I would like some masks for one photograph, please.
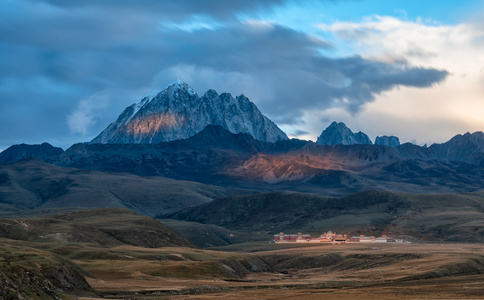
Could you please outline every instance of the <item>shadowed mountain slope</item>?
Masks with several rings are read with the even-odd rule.
[[[484,159],[484,154],[479,146],[482,138],[480,133],[468,134],[453,139],[447,143],[434,145],[428,148],[421,147],[407,143],[396,147],[369,145],[321,145],[311,142],[293,139],[271,143],[266,143],[256,140],[247,134],[233,134],[219,126],[208,126],[200,133],[188,139],[153,145],[128,144],[124,145],[77,144],[68,149],[53,162],[58,165],[106,171],[128,172],[145,176],[163,176],[171,178],[190,180],[210,184],[264,190],[289,190],[324,193],[328,195],[345,195],[370,189],[386,190],[421,193],[430,193],[437,190],[442,193],[451,193],[480,190],[484,185],[484,178],[481,173],[481,166]]]
[[[281,231],[289,233],[306,232],[317,234],[330,230],[356,235],[364,234],[369,235],[387,234],[391,236],[424,241],[484,242],[484,193],[425,195],[373,191],[369,191],[338,198],[330,198],[307,194],[288,192],[269,193],[221,198],[206,204],[167,216],[179,220],[210,224],[243,231],[264,231],[275,234]]]
[[[376,145],[321,145],[312,142],[293,139],[267,143],[256,140],[251,135],[242,133],[234,134],[220,126],[210,125],[196,135],[187,139],[157,144],[76,144],[60,154],[45,160],[60,166],[111,172],[126,172],[142,176],[159,176],[183,180],[187,180],[227,187],[263,190],[289,190],[339,196],[371,189],[418,193],[458,193],[481,190],[484,185],[484,177],[482,173],[484,134],[480,132],[458,135],[446,143],[433,145],[427,148],[407,143],[396,147]]]
[[[211,201],[215,198],[226,195],[226,189],[219,187],[209,186],[193,182],[179,181],[161,177],[145,178],[125,173],[110,173],[59,167],[36,160],[25,160],[19,162],[0,166],[0,204],[2,216],[10,216],[30,210],[47,210],[57,208],[70,208],[123,207],[147,215],[153,216],[157,214],[176,211],[187,207],[194,206]]]
[[[1,152],[0,153],[0,164],[10,163],[19,161],[24,159],[35,158],[41,160],[46,161],[63,153],[64,151],[63,149],[53,146],[47,143],[43,143],[39,145],[30,145],[24,144],[14,145]]]

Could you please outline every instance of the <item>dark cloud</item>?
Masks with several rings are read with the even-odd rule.
[[[268,9],[275,5],[283,4],[286,0],[232,0],[228,1],[212,0],[183,0],[171,1],[149,0],[139,0],[135,1],[131,0],[82,0],[76,1],[54,0],[43,0],[43,2],[59,7],[67,9],[95,9],[108,10],[112,12],[128,11],[135,14],[140,13],[144,15],[147,13],[153,14],[174,20],[181,20],[195,14],[200,15],[202,14],[212,16],[216,18],[232,18],[234,14],[249,10],[260,9]],[[33,2],[38,2],[38,0],[29,0]]]
[[[1,135],[0,148],[12,143],[53,141],[53,136],[70,136],[72,142],[89,140],[116,118],[124,107],[140,99],[149,88],[161,88],[177,78],[187,81],[201,94],[212,87],[220,92],[244,93],[260,107],[262,111],[278,123],[295,124],[304,110],[340,106],[355,112],[364,104],[373,100],[375,95],[400,85],[420,87],[427,87],[446,79],[446,71],[411,66],[404,62],[387,63],[365,59],[358,56],[346,58],[330,58],[323,55],[331,46],[327,41],[282,26],[256,22],[237,22],[233,17],[236,12],[280,4],[284,1],[197,1],[63,1],[59,0],[31,1],[19,0],[0,3],[0,108],[0,125],[4,128],[16,126],[13,130]],[[167,25],[166,20],[189,20],[193,14],[206,14],[222,25],[209,29],[203,27],[186,30]],[[72,125],[76,120],[80,122],[77,127]]]
[[[373,100],[375,95],[400,85],[420,87],[427,87],[444,80],[448,73],[446,71],[427,68],[413,67],[402,61],[391,63],[370,60],[357,56],[341,59],[321,56],[321,51],[330,47],[327,42],[316,40],[306,35],[281,26],[263,25],[239,24],[218,30],[202,30],[194,32],[170,32],[165,35],[168,42],[163,48],[171,50],[170,63],[174,65],[183,64],[209,68],[229,75],[232,72],[247,74],[259,84],[273,91],[272,99],[262,99],[250,91],[244,93],[254,96],[260,107],[280,122],[293,123],[305,108],[325,108],[333,106],[344,106],[355,112],[365,103]],[[195,76],[194,80],[205,80],[200,76]]]
[[[309,134],[309,132],[308,131],[300,130],[295,130],[297,131],[289,132],[289,135],[299,137],[297,136],[301,136]]]

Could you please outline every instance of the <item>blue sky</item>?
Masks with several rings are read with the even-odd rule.
[[[475,13],[484,8],[483,2],[478,0],[447,1],[437,0],[393,0],[389,1],[373,0],[361,0],[349,1],[295,1],[273,9],[273,13],[280,22],[283,18],[277,18],[278,14],[286,18],[292,16],[299,21],[310,20],[305,24],[306,26],[311,22],[354,21],[359,21],[363,17],[373,15],[380,15],[391,16],[404,19],[414,20],[418,18],[431,19],[437,22],[448,24],[457,24],[465,21]],[[291,22],[289,26],[297,26],[297,22]],[[272,14],[267,12],[261,14],[266,16]]]
[[[2,0],[0,4],[0,121],[0,151],[13,144],[46,142],[66,148],[74,143],[89,141],[113,121],[125,107],[139,101],[143,95],[154,89],[160,89],[178,78],[188,83],[201,96],[210,88],[235,95],[245,94],[270,118],[292,137],[314,140],[333,120],[345,122],[353,131],[364,131],[373,139],[378,135],[397,135],[402,141],[422,144],[446,141],[456,134],[484,130],[484,92],[484,1],[429,1],[321,0],[317,1],[279,0],[205,0],[158,1],[154,0],[84,0],[74,1],[52,0]]]
[[[354,1],[349,0],[345,1],[293,1],[272,9],[263,9],[255,12],[238,15],[241,20],[254,18],[258,18],[281,24],[310,34],[321,35],[336,44],[331,55],[350,55],[354,53],[348,49],[344,43],[340,43],[328,33],[323,35],[314,26],[319,23],[346,22],[358,22],[373,15],[390,16],[403,20],[412,21],[421,19],[424,23],[435,24],[444,24],[453,25],[468,21],[473,18],[479,18],[479,12],[484,11],[484,1],[472,0],[452,1],[430,0],[423,1],[419,0],[393,0],[389,1],[375,0],[360,0]]]

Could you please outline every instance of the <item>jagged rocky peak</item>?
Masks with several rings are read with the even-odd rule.
[[[182,92],[183,93],[187,93],[192,96],[196,95],[196,94],[193,89],[186,84],[186,83],[179,79],[178,79],[172,83],[160,92],[162,93],[166,93],[171,95],[172,96],[178,96],[177,92],[178,93]]]
[[[361,132],[354,133],[343,123],[333,122],[324,130],[318,138],[316,143],[323,145],[337,145],[341,144],[345,145],[362,144],[373,144],[369,138],[365,133]]]
[[[375,145],[381,145],[385,146],[396,147],[400,145],[400,142],[398,137],[394,136],[388,136],[384,135],[386,136],[377,136],[375,140]]]
[[[152,91],[144,96],[139,103],[136,103],[131,106],[139,106],[143,104],[148,101],[150,101],[154,98],[158,97],[160,93],[161,94],[166,94],[171,96],[172,97],[177,96],[176,94],[180,92],[189,94],[190,95],[196,95],[196,92],[190,87],[186,83],[179,79],[177,79],[177,80],[168,85],[163,89],[152,90]]]
[[[231,94],[227,93],[218,94],[215,90],[209,90],[201,98],[183,81],[177,80],[162,90],[153,92],[142,98],[140,102],[127,107],[120,115],[115,122],[111,123],[107,128],[91,141],[91,143],[116,144],[139,143],[157,143],[185,139],[195,135],[209,125],[219,125],[233,133],[248,133],[258,140],[266,142],[274,142],[288,139],[287,135],[259,111],[255,104],[243,95],[233,98]]]

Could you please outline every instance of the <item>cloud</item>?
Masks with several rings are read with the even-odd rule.
[[[75,110],[68,114],[66,118],[67,123],[72,134],[80,134],[85,137],[89,132],[89,130],[92,126],[96,124],[96,118],[100,110],[107,106],[109,101],[105,93],[98,93],[85,99],[80,100]]]
[[[158,0],[140,0],[136,1],[128,0],[105,0],[101,1],[95,0],[81,0],[75,1],[53,0],[43,0],[42,2],[64,9],[85,9],[107,11],[120,13],[121,12],[146,15],[149,14],[155,14],[163,18],[178,21],[191,17],[193,15],[206,15],[221,19],[233,18],[236,13],[258,9],[269,9],[276,5],[280,5],[286,2],[285,0],[233,0],[229,1],[209,0],[200,1],[196,0],[160,1]],[[30,0],[30,2],[35,4],[38,0]]]
[[[438,66],[455,69],[459,67],[454,63],[459,57],[463,58],[470,52],[479,52],[481,47],[476,42],[484,37],[484,28],[476,23],[463,23],[455,25],[444,25],[420,19],[413,21],[405,21],[392,17],[375,15],[366,18],[361,22],[335,22],[331,24],[320,24],[319,28],[324,31],[333,33],[355,51],[365,57],[376,57],[381,60],[388,59],[393,60],[404,59],[413,64],[424,66]]]
[[[288,135],[296,137],[304,136],[310,133],[308,131],[300,130],[296,130],[294,131],[288,132]]]
[[[299,125],[306,110],[321,110],[337,107],[355,113],[378,96],[399,87],[429,87],[446,79],[448,75],[445,67],[436,68],[431,64],[421,64],[407,58],[385,59],[378,55],[372,56],[355,55],[341,58],[325,55],[336,46],[318,37],[259,19],[239,21],[236,16],[241,12],[266,10],[286,2],[281,0],[266,1],[248,0],[220,1],[157,1],[153,0],[137,1],[120,0],[116,1],[7,0],[0,3],[0,100],[0,108],[26,113],[24,124],[16,129],[16,140],[25,137],[46,138],[50,133],[72,135],[72,140],[83,138],[89,139],[109,124],[128,105],[140,99],[147,90],[163,87],[177,78],[184,80],[200,93],[212,88],[220,92],[243,93],[256,103],[263,112],[279,124]],[[7,127],[14,122],[0,110],[0,124]],[[334,23],[326,29],[343,34],[347,29]],[[405,49],[417,53],[419,48]],[[65,124],[67,118],[68,129],[58,125]],[[23,107],[33,107],[32,111],[24,110]],[[435,53],[423,47],[419,50]]]
[[[321,53],[331,48],[329,43],[279,25],[249,22],[235,24],[217,30],[179,31],[164,33],[165,40],[171,41],[164,46],[171,55],[169,61],[177,67],[163,68],[164,79],[171,74],[188,74],[189,80],[182,78],[192,84],[210,81],[213,86],[205,86],[205,89],[231,86],[229,92],[242,90],[248,86],[244,93],[277,122],[288,123],[298,122],[297,118],[301,116],[303,109],[322,109],[335,106],[343,106],[356,113],[366,103],[374,100],[375,95],[399,86],[428,87],[445,79],[449,72],[428,67],[416,67],[403,60],[388,62],[356,56],[344,58],[327,58]],[[207,80],[207,69],[213,78],[218,80]],[[225,76],[212,76],[215,74],[222,74]]]
[[[445,25],[419,19],[402,21],[396,18],[383,16],[372,16],[360,22],[336,22],[318,26],[324,31],[333,33],[343,43],[366,59],[392,63],[396,67],[399,61],[404,61],[403,72],[388,76],[376,76],[371,78],[382,85],[388,80],[403,83],[398,90],[384,90],[375,96],[375,100],[360,107],[360,112],[356,115],[348,115],[345,111],[338,109],[321,110],[318,114],[349,122],[351,126],[361,128],[370,135],[395,134],[403,141],[417,140],[420,144],[446,141],[456,134],[468,131],[472,132],[484,129],[482,114],[484,107],[482,100],[484,96],[482,68],[484,64],[484,45],[477,42],[484,38],[484,28],[476,23],[464,23],[453,25]],[[444,81],[440,81],[438,88],[426,88],[427,78],[436,78],[445,75],[437,70],[446,70],[447,74]],[[408,69],[404,65],[417,66]],[[416,89],[412,87],[424,87],[424,89]],[[385,128],[381,129],[381,124],[385,124]]]

